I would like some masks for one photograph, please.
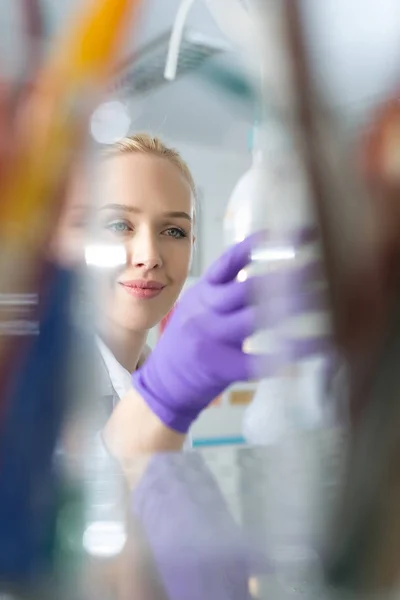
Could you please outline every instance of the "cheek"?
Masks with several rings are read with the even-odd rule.
[[[179,248],[175,248],[168,254],[166,267],[168,274],[172,279],[175,284],[183,284],[188,276],[191,265],[192,251],[192,245],[186,242]]]

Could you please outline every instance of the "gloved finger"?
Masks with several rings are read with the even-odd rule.
[[[303,226],[292,231],[284,232],[278,236],[274,234],[273,242],[274,241],[273,247],[277,246],[278,248],[285,247],[291,247],[295,250],[301,247],[317,241],[319,234],[318,229],[315,225]],[[271,237],[270,233],[266,230],[265,235],[265,240],[268,241]]]
[[[258,329],[266,328],[270,322],[270,316],[263,311],[259,312],[257,307],[252,306],[248,306],[240,310],[230,313],[219,319],[216,319],[213,328],[213,335],[225,343],[241,348],[244,340],[250,336]]]
[[[262,378],[277,373],[282,363],[278,356],[272,354],[268,356],[262,355],[262,362],[259,356],[245,353],[242,349],[234,345],[225,345],[221,350],[220,356],[223,356],[223,360],[215,361],[214,370],[215,368],[215,377],[225,382],[226,387],[236,382],[243,381],[248,381],[259,378],[261,373]],[[259,368],[259,362],[262,366],[262,369]],[[270,364],[267,370],[267,363]]]
[[[247,306],[237,311],[232,312],[217,320],[213,332],[218,338],[230,343],[241,344],[246,338],[263,329],[270,328],[273,334],[273,328],[288,318],[292,318],[297,315],[317,311],[321,311],[327,307],[327,296],[325,291],[321,290],[317,290],[295,296],[291,296],[287,298],[270,299],[263,304],[258,304]]]
[[[326,312],[329,306],[327,289],[317,289],[281,297],[271,297],[264,303],[259,299],[258,314],[264,313],[269,316],[269,322],[271,326],[284,320],[301,314],[305,314],[313,312]]]
[[[322,335],[324,336],[319,336],[304,338],[291,338],[287,337],[282,339],[281,344],[281,351],[286,361],[296,361],[327,353],[332,349],[332,338],[328,335]]]
[[[253,258],[257,259],[259,252],[257,248],[264,242],[268,240],[268,231],[262,230],[251,235],[241,242],[228,249],[220,258],[215,261],[206,274],[206,278],[210,283],[217,284],[222,284],[234,280],[238,274]],[[313,242],[318,238],[318,229],[314,226],[308,226],[293,231],[283,235],[282,238],[274,239],[274,244],[281,246],[291,246],[295,249],[299,246]]]
[[[229,282],[236,278],[238,274],[250,261],[252,252],[265,238],[265,232],[258,232],[251,235],[241,242],[231,247],[218,258],[209,269],[205,276],[206,280],[213,284],[221,284]]]
[[[267,353],[260,355],[256,354],[244,353],[242,350],[242,363],[241,361],[242,369],[239,381],[248,381],[262,379],[275,376],[278,374],[284,365],[282,358],[278,353]]]
[[[251,277],[245,281],[241,282],[235,281],[222,285],[217,285],[213,286],[204,293],[204,299],[205,304],[220,313],[228,313],[239,309],[250,304],[267,302],[271,297],[280,297],[284,294],[296,296],[299,290],[304,289],[304,286],[317,282],[322,278],[323,272],[321,261],[314,261],[304,266],[298,267],[288,268],[284,271],[270,272],[260,276]]]
[[[244,380],[260,379],[278,375],[283,372],[284,367],[294,362],[323,354],[330,350],[332,346],[332,339],[327,336],[315,337],[315,338],[292,340],[287,339],[280,342],[280,348],[276,353],[262,354],[244,354],[248,358],[244,361],[246,376]]]

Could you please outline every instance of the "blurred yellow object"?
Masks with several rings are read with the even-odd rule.
[[[80,100],[87,99],[88,92],[95,92],[103,84],[117,56],[123,31],[128,21],[129,12],[139,0],[97,0],[86,7],[76,26],[67,32],[56,45],[48,62],[39,73],[27,105],[24,109],[19,129],[23,139],[19,154],[9,170],[6,187],[2,192],[0,215],[0,236],[3,244],[7,240],[24,235],[39,244],[46,229],[45,217],[50,217],[49,207],[54,204],[54,194],[79,139],[82,126],[80,116],[72,112],[81,94]]]
[[[60,75],[78,83],[89,75],[96,77],[107,75],[110,65],[120,47],[121,35],[129,22],[128,16],[133,7],[139,4],[138,0],[92,0],[92,6],[85,6],[81,17],[71,31],[67,31],[60,41],[59,46],[55,51],[50,59],[47,72],[51,77]]]
[[[104,88],[109,74],[115,65],[134,9],[139,5],[140,0],[90,0],[81,7],[77,20],[69,25],[59,39],[54,41],[46,59],[20,101],[10,115],[4,110],[0,122],[3,126],[0,133],[7,144],[1,156],[0,201],[0,293],[23,293],[38,289],[46,252],[55,223],[62,208],[64,192],[71,166],[79,157],[90,111],[98,93]],[[4,360],[8,338],[0,340],[0,360]]]

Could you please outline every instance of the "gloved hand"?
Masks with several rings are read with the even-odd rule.
[[[299,293],[298,287],[313,280],[320,274],[319,265],[311,264],[293,271],[277,272],[251,278],[243,282],[237,281],[237,274],[250,262],[251,254],[265,234],[254,234],[242,242],[232,247],[217,260],[199,282],[184,294],[155,349],[143,366],[132,375],[133,385],[151,409],[165,425],[184,434],[203,409],[226,388],[233,383],[273,375],[282,363],[278,355],[265,356],[248,354],[242,351],[243,342],[257,330],[276,322],[276,318],[282,318],[303,310],[309,304],[314,306],[320,302],[319,293]],[[288,292],[288,298],[278,298],[273,310],[265,310],[266,298],[273,296],[274,289]],[[303,355],[319,351],[318,344],[308,343],[298,347],[298,352]],[[291,282],[289,286],[281,286],[282,278]],[[290,355],[295,360],[296,346]]]

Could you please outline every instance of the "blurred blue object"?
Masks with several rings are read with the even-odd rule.
[[[5,413],[0,432],[0,581],[23,583],[40,577],[51,565],[52,550],[56,505],[56,482],[52,467],[53,454],[61,426],[66,398],[63,392],[68,356],[70,332],[70,305],[74,279],[72,273],[50,266],[46,273],[46,291],[39,300],[40,318],[40,333],[29,341],[28,348],[8,390]]]

